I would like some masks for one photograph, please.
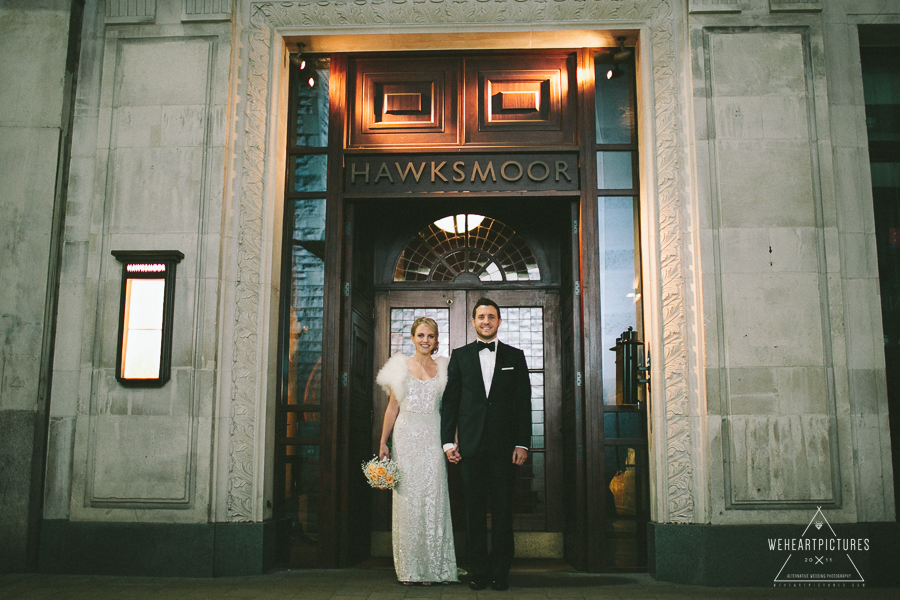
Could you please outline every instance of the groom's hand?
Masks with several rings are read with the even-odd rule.
[[[520,447],[516,447],[513,454],[512,461],[514,465],[520,466],[524,463],[527,458],[528,452],[526,449]]]
[[[454,464],[460,461],[461,457],[456,446],[452,448],[448,449],[445,453],[449,462]]]

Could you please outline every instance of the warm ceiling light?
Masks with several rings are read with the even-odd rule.
[[[460,214],[455,216],[449,216],[435,221],[434,224],[441,229],[450,233],[460,234],[478,227],[485,217],[480,215],[470,214]]]

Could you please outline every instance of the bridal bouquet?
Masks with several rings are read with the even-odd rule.
[[[388,490],[393,489],[400,482],[401,476],[400,468],[396,463],[389,459],[381,461],[377,457],[373,457],[370,461],[363,463],[362,468],[370,486],[377,489]]]

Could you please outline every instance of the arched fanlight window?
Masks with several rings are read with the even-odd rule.
[[[460,214],[439,219],[417,233],[401,253],[395,269],[394,281],[449,282],[468,279],[489,282],[506,282],[541,279],[539,267],[533,253],[523,238],[508,226],[492,218],[474,214]]]

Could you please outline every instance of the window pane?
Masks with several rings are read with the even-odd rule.
[[[327,182],[327,155],[303,155],[294,157],[293,184],[293,191],[298,192],[321,192],[326,190]]]
[[[285,335],[289,341],[288,391],[286,400],[288,404],[319,404],[321,396],[321,372],[323,317],[325,199],[292,200],[288,206],[293,212],[293,230],[291,254],[291,294],[288,330]]]
[[[606,76],[613,68],[610,53],[597,53],[595,67],[596,77],[595,84],[596,140],[598,144],[625,144],[634,142],[635,117],[631,93],[634,82],[634,67],[632,63],[619,64],[615,71],[617,76],[611,79]]]
[[[604,404],[615,404],[616,375],[615,362],[615,353],[607,350],[614,347],[616,339],[630,326],[641,333],[640,320],[641,292],[639,256],[636,251],[635,197],[600,197],[598,201],[601,314],[602,329],[601,334],[602,362],[603,397]]]
[[[317,552],[319,493],[318,479],[319,463],[319,445],[290,445],[279,447],[279,461],[284,467],[284,493],[283,513],[291,522],[290,565],[315,565]]]
[[[310,67],[301,72],[300,76],[295,77],[296,112],[295,145],[301,147],[326,147],[328,134],[329,104],[329,59],[311,59]],[[311,77],[314,81],[314,86],[308,85]]]
[[[391,308],[390,336],[391,342],[391,355],[401,353],[410,356],[415,356],[415,350],[411,338],[411,326],[418,317],[428,317],[434,320],[438,326],[439,351],[433,356],[440,356],[449,357],[450,353],[449,340],[449,309],[437,308]]]
[[[597,152],[597,163],[598,189],[633,189],[632,152],[610,152]]]
[[[394,281],[453,281],[462,273],[472,273],[482,281],[501,281],[514,282],[522,280],[540,281],[541,275],[537,260],[526,241],[511,228],[497,220],[474,214],[459,214],[445,217],[431,223],[412,238],[400,255],[394,272]]]

